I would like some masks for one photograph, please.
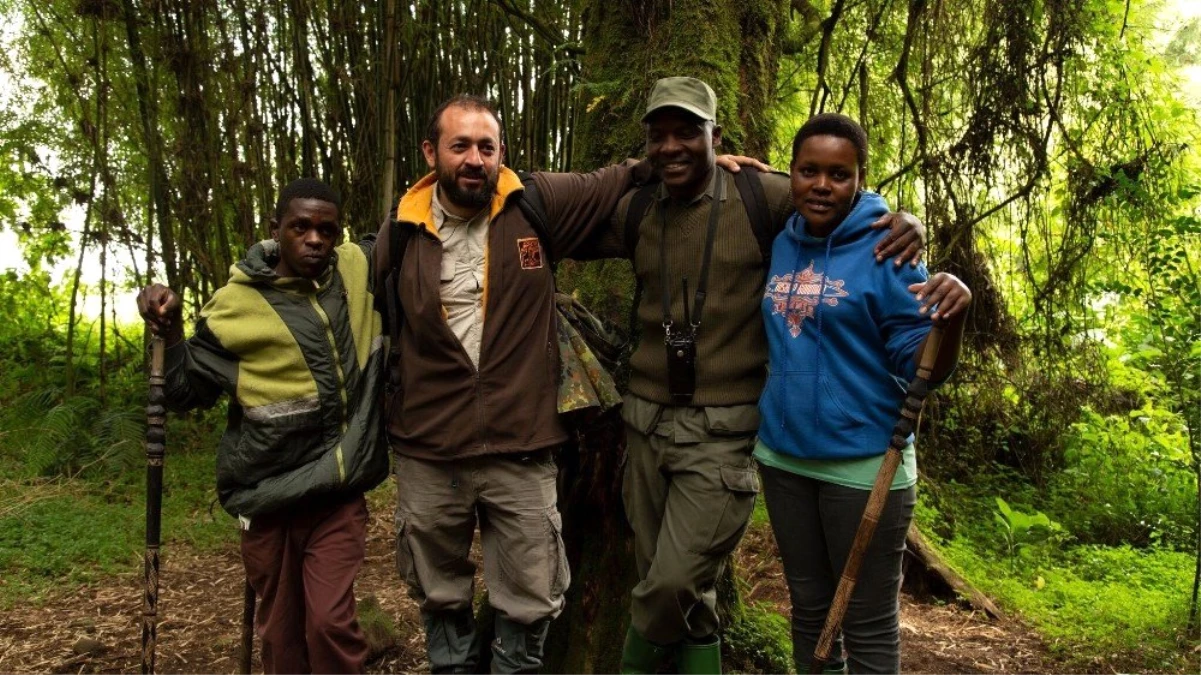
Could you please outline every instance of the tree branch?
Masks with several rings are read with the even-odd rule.
[[[565,41],[565,37],[561,33],[545,23],[536,16],[518,6],[515,0],[489,0],[507,14],[521,21],[530,27],[538,37],[545,41],[554,51],[562,51],[573,56],[577,56],[585,53],[582,46]]]
[[[835,0],[829,17],[821,23],[822,38],[819,50],[816,75],[818,79],[817,84],[814,89],[810,107],[810,116],[817,114],[819,107],[819,96],[822,105],[830,90],[826,80],[826,73],[829,63],[829,53],[832,40],[832,35],[840,19],[845,6],[845,0]]]

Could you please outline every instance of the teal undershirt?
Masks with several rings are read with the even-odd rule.
[[[864,458],[841,460],[825,460],[803,459],[776,452],[757,440],[753,457],[760,463],[780,470],[846,487],[871,491],[883,460],[884,454]],[[916,453],[914,446],[911,442],[903,451],[902,459],[890,489],[895,490],[909,488],[917,483]]]

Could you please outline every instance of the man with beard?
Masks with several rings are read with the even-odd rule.
[[[398,487],[398,566],[421,610],[432,672],[476,672],[480,649],[472,609],[474,566],[468,555],[477,521],[481,532],[485,581],[496,616],[492,656],[493,672],[531,672],[540,667],[548,623],[561,612],[570,576],[560,533],[561,520],[556,501],[556,465],[551,451],[568,439],[557,413],[558,345],[553,305],[554,281],[547,250],[517,204],[524,186],[516,174],[502,165],[504,154],[499,118],[487,99],[463,95],[448,100],[433,114],[422,149],[431,171],[401,198],[395,219],[381,228],[376,254],[377,281],[384,290],[391,320],[400,322],[385,414]],[[596,228],[605,227],[617,201],[632,185],[633,162],[585,174],[532,174],[547,216],[549,242],[556,255],[570,255]],[[384,280],[395,263],[395,286]]]

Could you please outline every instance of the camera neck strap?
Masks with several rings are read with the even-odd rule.
[[[701,323],[703,307],[705,302],[710,264],[717,226],[720,206],[724,196],[725,180],[720,167],[714,166],[716,186],[710,208],[707,232],[700,275],[696,288],[691,316],[688,311],[687,278],[683,279],[684,297],[685,321],[695,333]],[[671,314],[671,294],[667,260],[667,200],[662,200],[659,208],[661,224],[660,257],[660,277],[662,297],[663,325],[667,336],[671,335],[671,329],[674,324]]]

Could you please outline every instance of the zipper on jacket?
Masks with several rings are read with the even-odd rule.
[[[443,325],[459,349],[470,369],[474,379],[475,399],[477,414],[477,423],[479,439],[487,453],[488,447],[485,419],[482,402],[481,376],[478,366],[473,363],[462,342],[450,327],[448,319],[440,310],[438,313]],[[436,239],[439,245],[439,258],[443,255],[440,236],[426,228],[425,222],[418,224],[419,234],[423,234]],[[480,362],[483,358],[483,326],[481,321],[481,341]],[[439,305],[441,308],[441,281],[439,277],[439,282],[437,287]],[[418,260],[420,260],[420,249],[417,253]],[[418,277],[420,277],[420,269],[418,269]],[[491,233],[491,223],[490,227],[489,236]]]
[[[338,389],[340,404],[340,430],[342,437],[347,431],[347,411],[348,403],[343,366],[336,340],[329,317],[321,306],[316,293],[307,296],[324,329],[327,341],[332,353],[332,358],[338,380]],[[340,442],[335,450],[340,484],[346,482],[346,476],[343,453]]]
[[[485,431],[486,429],[482,402],[481,379],[478,369],[475,369],[475,395],[478,421],[481,440],[486,453],[488,450],[488,444]]]

